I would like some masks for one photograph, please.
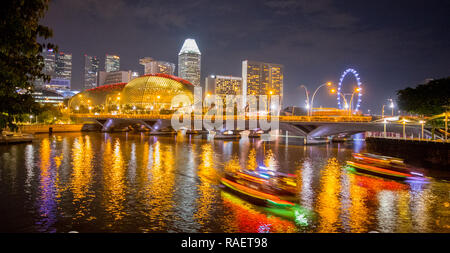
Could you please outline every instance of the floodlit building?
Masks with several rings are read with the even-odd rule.
[[[72,54],[69,53],[59,52],[56,55],[55,64],[56,62],[55,70],[54,74],[56,79],[61,79],[71,81],[72,73]]]
[[[219,75],[211,75],[205,79],[205,94],[211,94],[220,95],[224,97],[227,95],[242,95],[242,78],[240,77],[229,76]]]
[[[243,94],[248,95],[253,95],[257,96],[262,95],[267,95],[269,100],[271,95],[279,95],[280,97],[279,104],[280,102],[279,108],[282,108],[283,88],[283,65],[253,61],[245,60],[242,64],[242,88]]]
[[[112,55],[106,54],[105,61],[105,71],[108,72],[119,71],[120,69],[120,57],[116,55]]]
[[[61,94],[53,90],[50,90],[42,88],[37,88],[33,91],[32,96],[37,103],[50,104],[56,105],[63,104],[65,97]]]
[[[119,83],[100,86],[93,89],[86,90],[72,97],[69,102],[70,111],[81,111],[86,109],[87,105],[97,108],[103,108],[102,110],[123,110],[135,110],[141,112],[159,111],[164,109],[168,110],[185,106],[189,106],[184,100],[172,107],[173,98],[179,95],[186,95],[191,104],[193,101],[193,92],[194,86],[189,82],[177,77],[164,74],[151,74],[138,77],[127,83]]]
[[[200,86],[201,70],[201,53],[194,39],[186,39],[179,53],[178,58],[178,76],[183,79],[187,80],[195,86]]]
[[[129,70],[131,71],[111,71],[113,72],[99,71],[98,74],[98,81],[97,79],[98,86],[109,85],[107,84],[123,83],[127,83],[133,79],[139,76],[139,74],[140,73]]]
[[[61,90],[70,90],[71,86],[72,66],[72,54],[62,52],[56,53],[51,49],[47,50],[44,50],[42,54],[44,58],[44,62],[43,73],[50,76],[51,80],[49,82],[45,82],[41,79],[36,80],[35,83],[36,88],[43,88],[52,90],[56,91]]]
[[[85,54],[84,57],[85,57],[84,66],[84,74],[83,85],[84,89],[89,89],[97,87],[97,77],[99,69],[99,59],[95,56],[90,56]]]
[[[174,75],[175,68],[175,64],[173,63],[168,62],[164,61],[157,61],[150,57],[147,57],[140,59],[139,63],[144,66],[144,74],[158,74],[158,73],[170,75]]]

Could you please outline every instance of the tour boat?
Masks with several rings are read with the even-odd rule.
[[[402,159],[397,158],[366,153],[362,154],[356,152],[353,156],[354,160],[352,161],[347,161],[347,165],[348,165],[355,169],[356,171],[392,179],[401,180],[406,180],[418,177],[422,177],[424,176],[420,173],[415,172],[406,166]]]
[[[241,137],[241,135],[237,133],[233,133],[235,132],[230,130],[229,131],[225,131],[222,133],[216,134],[214,137],[214,139],[240,139]]]
[[[258,189],[251,184],[246,185],[239,182],[234,178],[229,178],[225,177],[221,179],[222,186],[223,185],[232,192],[245,199],[255,204],[263,206],[282,207],[292,207],[296,205],[289,201],[284,200],[279,197],[275,195],[264,192]]]

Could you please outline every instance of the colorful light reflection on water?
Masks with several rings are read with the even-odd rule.
[[[450,232],[450,183],[440,179],[432,179],[427,182],[409,182],[405,183],[354,173],[345,168],[345,161],[350,159],[352,152],[364,150],[364,142],[318,146],[297,145],[289,139],[289,146],[279,140],[270,143],[257,140],[226,141],[202,139],[198,136],[152,137],[139,134],[74,133],[70,134],[43,135],[31,144],[0,146],[0,204],[2,232],[66,232],[74,230],[81,232],[252,232],[256,233],[317,232]],[[297,196],[293,201],[303,208],[312,211],[313,217],[301,217],[301,222],[280,217],[272,210],[254,205],[222,189],[219,181],[224,171],[234,171],[240,168],[253,169],[262,165],[269,169],[297,175]]]

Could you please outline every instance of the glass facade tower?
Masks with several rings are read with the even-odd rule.
[[[178,76],[190,82],[196,86],[200,86],[201,70],[201,54],[196,43],[194,39],[186,39],[179,53],[178,60]]]
[[[90,56],[85,54],[84,72],[83,85],[84,89],[89,89],[97,87],[97,77],[99,69],[99,59],[95,56]]]
[[[265,95],[269,96],[274,95],[280,95],[280,107],[281,109],[283,94],[283,65],[277,64],[252,61],[244,60],[242,66],[242,74],[243,90],[243,94],[248,95],[253,95],[257,96],[261,95]]]
[[[116,55],[112,55],[106,54],[105,61],[105,70],[106,72],[119,71],[120,69],[120,57]]]

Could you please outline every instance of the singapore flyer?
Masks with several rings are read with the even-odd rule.
[[[341,95],[339,94],[346,95],[341,91],[342,89],[342,85],[343,81],[348,74],[352,74],[355,78],[356,79],[358,88],[361,88],[361,83],[358,72],[355,69],[349,68],[350,69],[346,69],[342,74],[339,81],[338,88],[337,98],[337,102],[339,109],[343,109],[343,107],[341,104]],[[360,107],[361,101],[362,101],[361,98],[362,95],[360,91],[358,94],[357,101],[355,109],[355,111],[358,111]],[[351,107],[351,105],[348,106]]]

